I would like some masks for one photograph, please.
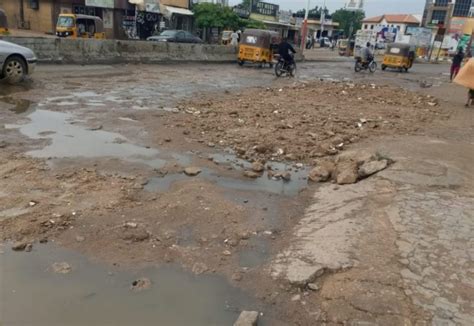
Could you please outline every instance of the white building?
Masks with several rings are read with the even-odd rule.
[[[229,0],[194,0],[193,3],[207,3],[220,4],[224,6],[229,6]]]
[[[408,14],[385,14],[387,15],[378,16],[364,19],[362,23],[362,30],[372,30],[379,31],[384,28],[396,28],[400,34],[405,34],[406,28],[412,26],[416,27],[420,25],[421,21],[416,16]]]

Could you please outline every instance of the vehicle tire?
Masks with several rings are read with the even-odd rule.
[[[406,67],[404,68],[406,73],[410,70],[408,69],[410,68]]]
[[[283,73],[283,70],[284,62],[280,61],[275,65],[275,74],[277,77],[281,77]]]
[[[5,61],[2,72],[3,77],[8,83],[13,84],[23,81],[26,75],[27,71],[26,64],[23,58],[17,55],[15,55],[10,57]]]
[[[243,66],[244,65],[244,61],[240,60],[238,62],[239,66]]]
[[[386,65],[382,65],[381,68],[384,72],[385,71],[387,67]]]
[[[356,63],[354,69],[356,73],[360,72],[362,69],[361,63],[357,62]]]
[[[292,63],[288,68],[288,70],[289,76],[294,77],[296,76],[296,72],[297,68],[295,63]]]
[[[369,70],[372,74],[373,73],[377,70],[377,63],[373,61],[373,63],[372,61],[369,65]]]

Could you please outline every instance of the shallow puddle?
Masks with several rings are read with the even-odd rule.
[[[154,168],[160,168],[167,162],[158,157],[159,151],[155,149],[151,149],[131,144],[120,134],[98,130],[86,129],[85,127],[77,125],[71,123],[72,115],[70,114],[38,109],[28,116],[31,121],[23,125],[7,125],[6,128],[18,128],[21,133],[33,139],[51,139],[50,144],[41,149],[28,152],[29,155],[41,158],[65,158],[84,157],[88,158],[97,157],[115,157],[127,160],[127,161],[146,164]]]
[[[222,277],[189,274],[176,267],[151,268],[132,272],[92,263],[79,254],[47,245],[38,245],[29,253],[16,253],[6,246],[0,248],[3,252],[0,256],[0,272],[1,288],[0,323],[7,325],[178,325],[232,325],[241,310],[256,309],[255,301],[240,290],[231,286]],[[144,277],[150,279],[152,283],[151,289],[133,293],[130,288],[134,280]],[[51,271],[51,265],[57,262],[67,262],[73,269],[69,274],[56,274]]]
[[[273,170],[277,172],[289,171],[292,175],[291,181],[285,181],[268,177],[268,171],[264,172],[260,178],[252,179],[243,177],[239,178],[225,177],[210,169],[203,168],[201,173],[195,178],[208,180],[215,183],[219,186],[232,190],[253,191],[259,192],[261,191],[280,195],[293,196],[297,195],[300,191],[308,186],[307,176],[309,172],[304,168],[297,171],[289,164],[274,162],[269,162],[268,165],[271,165]],[[185,180],[190,178],[183,174],[169,174],[162,177],[156,177],[151,179],[146,186],[144,190],[162,192],[167,191],[174,182]],[[250,169],[251,165],[249,162],[236,158],[236,156],[231,154],[216,154],[211,156],[215,162],[221,165],[228,165],[239,171],[246,169]]]

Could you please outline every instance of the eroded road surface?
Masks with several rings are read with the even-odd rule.
[[[0,257],[0,323],[13,325],[232,325],[243,310],[260,312],[259,325],[472,325],[474,306],[473,220],[474,216],[474,109],[463,109],[464,90],[448,83],[445,65],[417,65],[411,73],[383,72],[355,75],[349,63],[300,63],[297,79],[275,79],[271,70],[223,65],[40,66],[32,81],[15,87],[0,84],[0,236],[3,242]]]

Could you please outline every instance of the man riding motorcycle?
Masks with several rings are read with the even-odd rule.
[[[361,51],[361,55],[363,64],[367,64],[371,62],[374,58],[374,55],[371,49],[371,43],[369,42],[367,42],[366,47],[364,47]]]
[[[294,54],[296,53],[295,49],[293,48],[291,44],[289,44],[287,38],[283,38],[280,44],[279,43],[278,51],[280,58],[284,59],[286,64],[288,65],[294,63],[294,60],[292,55],[290,55],[290,52]]]

